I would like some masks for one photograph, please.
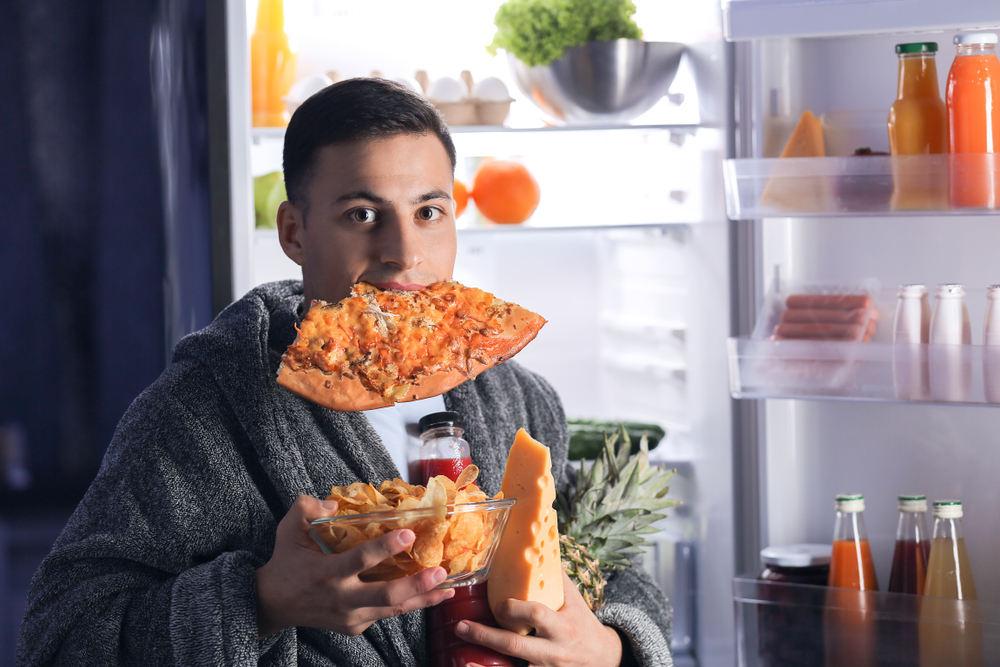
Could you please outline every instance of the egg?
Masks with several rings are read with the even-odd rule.
[[[427,92],[427,97],[437,102],[450,103],[462,102],[468,97],[469,93],[467,85],[461,80],[450,77],[442,77],[437,79],[432,83]]]
[[[499,78],[493,77],[488,77],[474,84],[473,93],[473,97],[483,101],[505,102],[510,99],[508,90],[504,83]]]
[[[287,96],[288,101],[299,104],[334,82],[324,74],[317,74],[297,81],[292,85]]]
[[[392,78],[392,81],[418,94],[423,95],[424,92],[419,83],[414,78],[406,76],[399,76]]]

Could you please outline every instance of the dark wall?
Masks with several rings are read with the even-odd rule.
[[[165,308],[167,254],[166,233],[185,240],[172,262],[186,269],[185,303],[188,331],[205,325],[209,316],[207,172],[204,95],[169,102],[185,106],[184,116],[201,119],[202,127],[183,136],[193,149],[181,165],[179,198],[187,201],[185,230],[166,224],[159,135],[163,128],[154,106],[151,82],[151,34],[174,3],[149,0],[11,0],[0,3],[0,225],[4,231],[0,252],[0,502],[8,504],[26,494],[11,490],[25,481],[16,458],[23,451],[32,482],[26,493],[49,498],[78,495],[92,477],[126,406],[165,368],[168,313]],[[180,20],[188,22],[188,35],[171,37],[184,71],[176,74],[203,86],[203,3],[183,3]],[[185,188],[199,190],[187,198]]]

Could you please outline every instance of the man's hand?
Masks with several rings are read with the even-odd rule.
[[[537,629],[534,636],[522,636],[504,629],[492,628],[475,622],[463,621],[456,625],[456,634],[467,641],[487,646],[507,655],[527,660],[532,667],[618,667],[622,658],[622,644],[618,632],[602,624],[590,610],[577,589],[565,572],[563,578],[565,602],[560,611],[553,611],[543,604],[509,599],[500,604],[496,611],[498,619],[523,622]],[[469,667],[479,667],[470,663]]]
[[[339,555],[324,555],[309,534],[310,523],[315,519],[336,515],[336,501],[322,501],[303,495],[298,498],[278,526],[272,559],[256,571],[258,631],[261,638],[288,627],[300,626],[324,629],[352,636],[361,633],[377,620],[434,605],[455,595],[453,590],[432,590],[447,577],[443,567],[429,568],[417,574],[388,582],[362,582],[357,575],[384,559],[404,550],[416,538],[411,530],[393,531]]]

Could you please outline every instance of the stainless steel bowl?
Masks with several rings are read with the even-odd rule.
[[[564,55],[545,66],[529,67],[508,52],[508,58],[517,86],[522,93],[553,119],[571,124],[627,122],[637,117],[655,105],[667,92],[676,74],[684,48],[684,44],[620,39],[609,41],[596,41],[567,49]]]

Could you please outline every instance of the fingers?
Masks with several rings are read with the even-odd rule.
[[[552,637],[557,630],[556,626],[558,619],[555,613],[543,603],[522,601],[511,598],[503,601],[493,609],[496,617],[505,621],[506,625],[521,626],[529,626],[535,629],[537,637]]]
[[[366,620],[374,621],[390,616],[397,616],[419,609],[435,605],[454,596],[454,589],[436,589],[435,587],[443,581],[447,575],[443,568],[433,568],[414,575],[389,582],[361,584],[359,600],[359,606],[364,608]]]
[[[548,640],[525,636],[503,629],[490,627],[474,622],[465,620],[455,625],[455,632],[458,637],[467,641],[491,648],[503,654],[532,661],[536,661],[544,650],[544,646],[540,643]]]
[[[576,585],[564,570],[563,572],[564,607],[567,608],[584,606],[589,612],[590,609]]]
[[[376,619],[392,615],[397,616],[426,607],[433,606],[453,597],[455,593],[454,588],[442,589],[432,589],[425,593],[412,595],[412,589],[399,588],[394,591],[385,592],[385,601],[389,603],[381,608],[373,608]],[[402,583],[401,579],[391,583]]]
[[[319,500],[313,497],[306,495],[299,495],[293,503],[286,517],[292,517],[298,522],[304,523],[307,526],[317,519],[336,515],[338,504],[335,500]]]
[[[277,532],[280,539],[294,543],[310,550],[320,552],[319,547],[309,534],[311,523],[317,519],[336,515],[338,505],[336,501],[328,500],[321,501],[308,495],[300,495],[296,499],[285,516],[279,523]]]
[[[415,533],[408,529],[402,529],[389,532],[377,539],[362,543],[346,551],[341,554],[343,568],[353,574],[358,574],[401,552],[414,543]]]

